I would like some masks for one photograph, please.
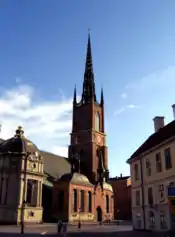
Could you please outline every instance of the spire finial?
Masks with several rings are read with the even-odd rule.
[[[90,28],[88,28],[88,36],[90,36]]]
[[[22,126],[18,126],[17,130],[16,131],[16,135],[14,136],[18,137],[22,137],[24,133]]]

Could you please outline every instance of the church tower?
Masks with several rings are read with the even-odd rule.
[[[99,182],[100,177],[107,181],[109,175],[108,166],[108,162],[106,140],[106,136],[104,128],[104,105],[103,90],[101,90],[101,95],[100,102],[98,102],[95,90],[95,85],[93,68],[91,46],[90,33],[88,39],[86,59],[84,76],[82,96],[79,102],[77,101],[76,90],[76,86],[74,90],[73,107],[73,113],[72,130],[69,149],[69,159],[71,160],[76,158],[80,160],[80,172],[88,177],[91,182],[95,183]]]

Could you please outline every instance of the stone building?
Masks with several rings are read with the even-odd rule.
[[[25,222],[42,222],[42,214],[43,210],[42,205],[42,192],[44,172],[43,168],[44,164],[43,159],[37,147],[30,141],[24,137],[22,128],[20,126],[16,131],[15,136],[5,141],[2,141],[0,145],[0,223],[19,223],[23,220]],[[25,203],[22,201],[25,200]]]
[[[134,229],[159,230],[167,230],[174,229],[175,224],[174,220],[175,214],[175,120],[174,120],[166,125],[164,125],[164,117],[154,117],[154,124],[155,130],[153,134],[149,136],[147,140],[134,152],[127,162],[130,164],[131,174],[132,205],[132,213],[133,225]],[[175,115],[175,104],[173,108]]]
[[[35,144],[25,138],[24,133],[20,126],[17,130],[15,136],[7,140],[2,140],[0,144],[0,176],[1,180],[0,187],[0,195],[1,199],[0,206],[0,223],[19,223],[22,219],[27,222],[55,221],[59,219],[65,219],[71,221],[89,221],[112,220],[114,216],[114,200],[112,187],[108,182],[109,175],[108,166],[108,158],[107,154],[106,137],[104,126],[104,105],[103,90],[101,93],[101,100],[98,102],[95,91],[95,86],[91,50],[90,35],[88,41],[86,61],[83,86],[83,90],[81,100],[77,102],[76,93],[76,89],[74,90],[72,131],[70,137],[70,145],[68,148],[68,158],[61,157],[48,152],[39,150]]]

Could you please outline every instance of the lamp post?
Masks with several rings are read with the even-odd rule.
[[[24,165],[23,176],[24,174],[23,181],[24,181],[23,190],[22,204],[21,211],[21,234],[25,233],[24,232],[24,217],[25,203],[26,203],[25,198],[26,194],[25,196],[26,192],[26,182],[27,168],[27,164],[28,154],[29,153],[25,154]]]
[[[78,228],[81,229],[81,222],[80,218],[81,208],[79,208],[79,219]]]

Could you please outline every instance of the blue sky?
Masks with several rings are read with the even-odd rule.
[[[165,123],[170,122],[173,118],[171,105],[175,102],[175,95],[174,91],[175,81],[175,33],[174,28],[175,4],[174,0],[147,0],[143,1],[137,0],[130,1],[122,0],[112,0],[108,1],[100,0],[77,0],[73,1],[61,0],[37,0],[24,1],[1,0],[0,5],[0,117],[2,128],[1,136],[5,138],[12,136],[16,128],[20,124],[24,125],[25,134],[37,144],[39,148],[51,151],[65,156],[70,139],[72,100],[74,84],[77,85],[78,93],[81,95],[87,42],[88,27],[91,29],[91,38],[96,87],[98,97],[102,85],[104,89],[105,107],[105,123],[107,138],[110,171],[112,176],[123,174],[129,175],[129,168],[125,161],[135,150],[154,130],[152,118],[158,115],[165,116]]]

